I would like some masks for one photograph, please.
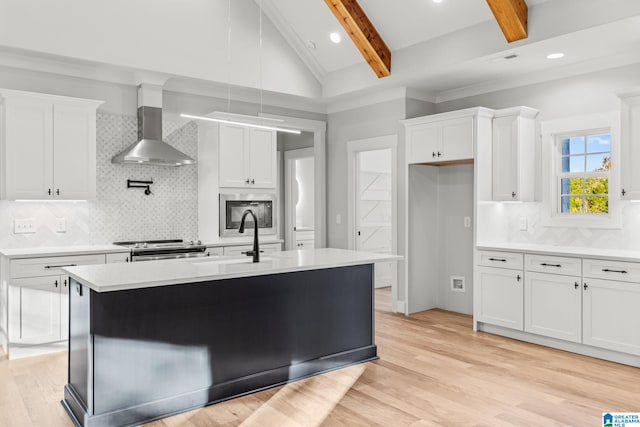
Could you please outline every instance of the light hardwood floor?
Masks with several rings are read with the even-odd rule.
[[[207,407],[148,424],[153,427],[236,426],[252,427],[275,426],[494,426],[499,425],[532,426],[566,425],[600,426],[602,411],[640,411],[640,369],[472,331],[471,317],[434,309],[408,317],[389,313],[390,301],[389,289],[376,290],[376,336],[380,360],[347,368]],[[0,359],[0,426],[71,426],[59,403],[66,376],[66,352],[12,361]]]

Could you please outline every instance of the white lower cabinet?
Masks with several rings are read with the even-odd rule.
[[[68,286],[66,277],[60,276],[44,276],[31,278],[13,279],[9,290],[12,309],[10,327],[10,342],[31,345],[53,342],[68,339]]]
[[[582,295],[581,276],[569,276],[525,271],[524,312],[525,316],[524,331],[579,343],[582,337]]]
[[[479,291],[480,295],[477,301],[476,314],[477,320],[495,325],[519,330],[523,330],[523,270],[478,266]]]
[[[631,354],[640,355],[640,283],[634,282],[627,282],[589,278],[585,278],[583,286],[583,343],[588,345]]]

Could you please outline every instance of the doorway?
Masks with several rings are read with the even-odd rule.
[[[285,250],[307,249],[315,247],[315,168],[314,151],[312,147],[302,149],[284,151],[285,191]]]
[[[349,222],[350,248],[362,251],[393,254],[397,253],[397,178],[396,165],[397,135],[386,136],[348,142],[349,172]],[[377,263],[375,267],[375,288],[390,287],[394,305],[396,300],[397,276],[397,262]]]

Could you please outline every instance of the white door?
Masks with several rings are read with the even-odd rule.
[[[95,198],[96,163],[95,108],[83,106],[56,104],[54,108],[54,147],[53,170],[54,198],[71,200],[88,199]]]
[[[580,343],[582,339],[582,293],[580,277],[532,272],[527,272],[525,282],[525,318],[524,331],[551,337]]]
[[[219,124],[219,162],[218,170],[220,187],[246,187],[250,181],[245,165],[245,127],[236,125]]]
[[[52,197],[53,163],[53,105],[49,102],[35,100],[13,99],[7,100],[5,121],[6,133],[5,151],[3,160],[6,171],[6,199],[47,199]]]
[[[479,292],[479,301],[478,314],[474,313],[479,321],[495,325],[519,330],[523,330],[523,272],[520,270],[515,270],[480,266],[478,269],[479,287],[474,291]]]
[[[303,149],[289,150],[284,152],[285,184],[285,194],[284,198],[285,208],[285,250],[307,249],[315,247],[315,161],[313,148],[305,148]]]
[[[60,276],[47,276],[12,280],[12,285],[20,288],[20,330],[15,342],[26,344],[38,344],[57,341],[61,339],[60,330],[61,326],[60,309]]]
[[[598,279],[585,278],[583,285],[583,343],[589,345],[632,354],[640,355],[640,284]]]
[[[246,152],[247,157],[247,167],[249,171],[250,187],[255,188],[266,188],[275,189],[277,178],[277,160],[276,156],[277,146],[276,131],[257,129],[249,129],[248,148]]]
[[[355,250],[380,253],[393,253],[393,216],[394,196],[392,174],[392,148],[360,151],[355,154],[355,246]],[[397,263],[376,263],[375,268],[375,288],[394,286],[397,279]]]

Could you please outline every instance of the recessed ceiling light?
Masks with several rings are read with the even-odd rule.
[[[547,59],[559,59],[563,57],[564,57],[564,53],[558,52],[559,53],[554,53],[547,55]]]
[[[331,41],[336,44],[341,42],[341,36],[340,34],[336,32],[332,32],[329,36]]]
[[[443,0],[431,0],[435,3],[442,3]]]

